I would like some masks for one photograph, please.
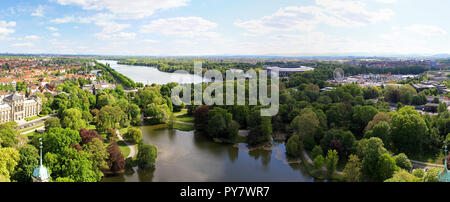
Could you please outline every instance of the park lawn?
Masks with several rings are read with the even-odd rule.
[[[174,129],[182,131],[192,131],[194,130],[194,126],[189,124],[185,124],[176,122],[175,124],[174,122]]]
[[[25,118],[25,119],[27,122],[38,119],[43,117],[45,116],[39,115],[31,117],[29,117]]]
[[[194,121],[194,117],[187,115],[182,115],[175,118],[176,121],[186,122],[193,123]]]
[[[130,153],[130,149],[127,144],[123,141],[121,141],[117,142],[117,143],[121,152],[125,159],[127,158]]]

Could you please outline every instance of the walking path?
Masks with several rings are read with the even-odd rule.
[[[413,168],[421,168],[425,169],[434,168],[445,168],[445,166],[443,165],[428,163],[418,161],[410,160],[413,165]]]
[[[118,129],[117,132],[119,140],[125,142],[130,149],[130,152],[128,156],[126,157],[129,158],[131,158],[129,157],[134,158],[137,154],[136,149],[136,145],[126,142],[123,138]]]

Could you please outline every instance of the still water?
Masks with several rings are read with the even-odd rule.
[[[171,82],[184,83],[200,83],[203,81],[201,76],[191,74],[173,73],[169,73],[160,71],[154,67],[143,66],[125,65],[118,64],[118,62],[113,60],[99,60],[97,61],[104,64],[108,64],[114,69],[118,72],[128,77],[134,81],[150,85],[154,83],[157,84],[166,84]]]
[[[255,150],[249,151],[246,144],[232,145],[221,144],[215,143],[199,135],[194,135],[194,131],[188,132],[184,132],[176,130],[171,130],[166,128],[160,129],[156,126],[142,126],[144,142],[154,145],[158,148],[158,156],[155,167],[152,169],[141,170],[136,167],[134,173],[126,173],[122,175],[113,177],[104,177],[103,182],[237,182],[241,181],[248,182],[312,182],[313,178],[306,175],[299,163],[287,163],[284,144],[273,142],[273,151],[261,150]]]

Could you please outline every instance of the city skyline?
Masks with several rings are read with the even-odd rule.
[[[110,1],[59,0],[19,1],[5,0],[0,11],[0,44],[3,48],[1,52],[37,54],[43,53],[58,54],[127,55],[177,56],[190,55],[263,55],[286,56],[331,56],[360,55],[369,56],[449,54],[450,50],[444,44],[450,44],[448,33],[450,26],[445,20],[448,16],[445,11],[450,2],[409,0],[348,0],[262,1],[251,0],[245,1],[222,1],[179,0],[163,1],[158,0]]]

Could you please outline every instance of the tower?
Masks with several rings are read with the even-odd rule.
[[[40,163],[39,167],[35,168],[32,175],[33,181],[34,182],[49,182],[50,177],[48,172],[47,168],[44,167],[42,161],[42,149],[43,147],[42,138],[39,138],[40,144]]]

